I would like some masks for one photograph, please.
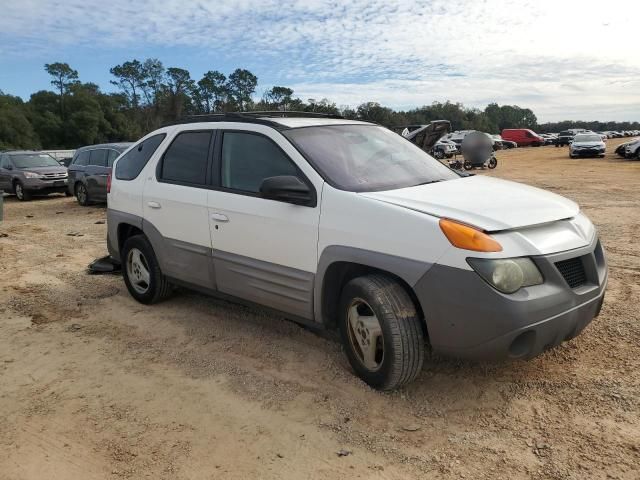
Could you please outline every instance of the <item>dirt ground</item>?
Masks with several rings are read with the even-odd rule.
[[[5,197],[5,220],[0,231],[0,285],[0,479],[98,479],[109,478],[198,479],[396,479],[400,478],[539,479],[640,479],[640,163],[616,159],[611,151],[619,141],[610,140],[608,158],[569,160],[567,148],[542,147],[498,152],[499,166],[491,175],[525,182],[562,194],[578,202],[598,227],[610,264],[610,281],[602,313],[581,336],[529,362],[479,364],[430,357],[418,379],[406,389],[386,394],[373,391],[353,376],[339,344],[271,314],[186,292],[153,307],[139,305],[128,295],[120,276],[89,276],[84,272],[89,261],[105,254],[105,209],[100,206],[81,208],[71,199],[58,196],[20,204],[12,197]]]

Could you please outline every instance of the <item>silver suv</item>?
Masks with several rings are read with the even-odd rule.
[[[10,151],[0,153],[0,189],[15,194],[20,201],[30,200],[33,194],[64,193],[68,195],[67,186],[67,168],[63,166],[48,154],[34,151]]]

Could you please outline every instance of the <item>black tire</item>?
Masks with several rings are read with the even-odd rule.
[[[81,183],[78,183],[75,188],[75,194],[78,204],[82,206],[88,206],[90,202],[89,194],[87,189],[85,185]]]
[[[152,304],[157,303],[165,299],[171,294],[172,290],[171,285],[160,269],[156,256],[150,243],[144,235],[135,235],[125,240],[121,253],[123,277],[128,290],[132,297],[142,304]],[[128,262],[130,252],[134,249],[142,253],[146,262],[150,279],[147,290],[144,292],[137,291],[129,274]]]
[[[403,286],[389,277],[379,274],[374,274],[353,279],[345,285],[342,292],[339,307],[340,316],[339,320],[341,335],[347,357],[356,374],[371,387],[381,390],[393,390],[414,380],[421,371],[425,356],[425,338],[421,320],[418,315],[415,305]],[[354,302],[364,302],[365,307],[371,310],[377,319],[382,335],[378,344],[382,346],[382,356],[376,369],[370,369],[363,363],[353,343],[353,338],[356,334],[349,324],[349,310],[354,307]]]
[[[496,158],[494,157],[493,157],[489,160],[488,164],[488,168],[491,169],[495,169],[498,163]]]
[[[445,158],[445,156],[444,152],[438,149],[434,151],[434,156],[435,158],[440,160]]]
[[[14,191],[18,200],[21,201],[30,201],[32,198],[32,193],[28,190],[25,189],[22,183],[19,180],[14,183]]]
[[[466,160],[465,160],[463,164],[463,168],[468,171],[473,169],[473,165],[470,161]]]

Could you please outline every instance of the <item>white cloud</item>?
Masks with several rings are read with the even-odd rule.
[[[0,43],[0,56],[14,56],[27,48],[52,52],[77,45],[99,49],[135,47],[141,45],[158,48],[158,57],[162,58],[161,47],[174,46],[191,47],[194,54],[205,49],[239,65],[257,65],[256,74],[270,82],[292,85],[303,98],[326,96],[340,104],[353,104],[370,99],[395,107],[407,107],[449,99],[480,107],[490,101],[528,105],[543,119],[558,119],[578,114],[598,119],[605,113],[630,118],[640,112],[640,59],[634,34],[640,14],[640,2],[633,0],[608,2],[559,0],[441,0],[423,1],[353,0],[346,2],[315,0],[259,0],[207,1],[160,0],[92,2],[85,0],[23,0],[4,7]]]

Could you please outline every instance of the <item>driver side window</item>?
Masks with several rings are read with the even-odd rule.
[[[8,156],[6,155],[4,155],[0,157],[0,168],[7,169],[11,164],[11,163]]]
[[[296,166],[274,142],[264,136],[245,132],[225,132],[223,138],[221,165],[221,183],[223,187],[246,192],[258,193],[263,180],[269,177],[285,175],[295,176],[298,174]]]

